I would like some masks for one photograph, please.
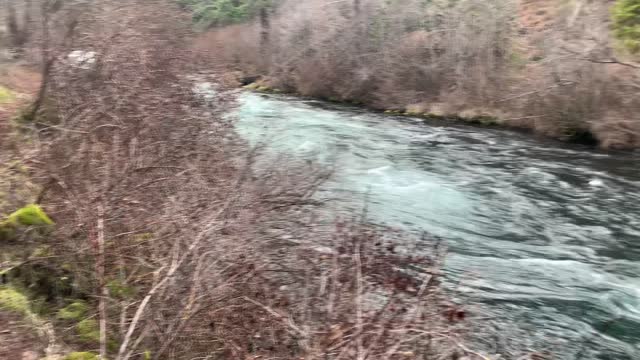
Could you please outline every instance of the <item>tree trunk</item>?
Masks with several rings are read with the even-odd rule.
[[[46,3],[43,3],[42,8],[42,43],[41,47],[42,65],[41,75],[42,81],[36,98],[29,112],[24,115],[24,119],[29,122],[34,121],[46,97],[46,91],[49,83],[51,71],[55,62],[55,57],[51,56],[50,46],[49,41],[50,41],[49,26],[49,10]]]
[[[99,342],[100,360],[107,360],[107,334],[106,319],[107,315],[106,308],[106,302],[109,294],[105,281],[105,246],[104,223],[104,207],[101,202],[98,206],[97,234],[96,269],[96,277],[98,282],[99,316],[99,323],[100,335]]]
[[[24,6],[23,21],[21,35],[22,36],[21,40],[23,44],[27,43],[31,35],[32,25],[32,20],[31,16],[32,10],[32,0],[24,0]]]
[[[21,34],[18,22],[17,21],[17,17],[15,7],[12,0],[7,0],[7,25],[10,39],[12,47],[19,47],[22,45]]]
[[[263,63],[264,70],[268,70],[270,64],[269,59],[270,32],[271,28],[271,24],[269,10],[266,6],[260,9],[260,22],[261,26],[260,39],[260,46]]]

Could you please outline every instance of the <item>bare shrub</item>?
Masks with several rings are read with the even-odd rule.
[[[638,64],[617,46],[610,30],[611,2],[578,1],[566,3],[551,1],[448,1],[444,0],[391,2],[379,0],[330,2],[312,0],[308,1],[286,1],[280,5],[272,18],[269,47],[266,53],[261,49],[258,23],[212,30],[211,35],[225,48],[226,59],[233,58],[234,70],[241,70],[252,79],[263,74],[262,84],[308,96],[362,103],[377,108],[405,109],[410,112],[430,112],[437,115],[486,116],[499,117],[505,124],[528,128],[540,133],[568,140],[597,141],[603,147],[634,147],[637,142],[637,107],[633,93],[637,88]]]
[[[555,75],[556,81],[551,81],[547,78],[542,78],[530,83],[532,91],[522,99],[513,99],[521,102],[518,106],[526,110],[521,121],[522,126],[531,126],[536,132],[568,140],[580,140],[580,137],[591,137],[592,125],[598,122],[606,112],[606,107],[616,101],[614,89],[607,80],[605,69],[597,65],[584,63],[570,65],[570,70],[562,72],[563,76]],[[588,142],[588,138],[581,139]]]
[[[54,125],[38,124],[37,128],[41,136],[41,173],[50,190],[44,200],[60,227],[50,244],[65,265],[64,270],[73,274],[75,294],[96,299],[100,329],[99,352],[105,357],[109,342],[119,343],[118,358],[129,358],[147,337],[158,339],[165,333],[149,332],[149,321],[166,319],[164,330],[171,331],[171,322],[180,323],[182,314],[179,309],[170,314],[163,313],[164,307],[152,307],[158,297],[178,296],[191,279],[206,238],[208,243],[215,233],[228,232],[234,222],[252,224],[261,213],[257,205],[249,211],[245,202],[253,198],[245,193],[249,166],[242,159],[240,143],[233,136],[230,124],[217,117],[222,108],[206,108],[192,90],[190,56],[184,44],[188,36],[188,23],[165,2],[135,1],[129,3],[105,2],[90,9],[80,17],[74,48],[96,53],[96,61],[86,68],[61,57],[73,48],[58,48],[49,76],[48,95],[55,103],[60,122]],[[125,298],[109,292],[109,284],[139,293],[140,297]]]
[[[213,31],[203,33],[198,36],[193,45],[195,51],[204,55],[209,66],[213,65],[217,65],[228,71],[228,69],[241,70],[249,75],[257,74],[262,65],[260,59],[255,56],[259,51],[258,31],[254,24],[244,24],[240,25],[232,25]]]
[[[627,69],[614,69],[610,67],[609,72],[615,86],[611,92],[616,95],[614,100],[606,104],[604,113],[600,121],[593,123],[591,129],[600,142],[601,147],[606,149],[610,148],[614,149],[637,148],[640,144],[640,120],[637,109],[640,109],[640,100],[636,95],[640,87],[640,71],[635,71],[635,74]]]
[[[55,233],[41,240],[48,254],[28,259],[32,268],[48,275],[43,279],[65,279],[63,288],[51,287],[50,304],[58,308],[80,299],[88,303],[88,312],[77,319],[59,319],[64,340],[76,347],[99,352],[103,358],[126,359],[150,356],[161,359],[278,357],[389,359],[474,352],[461,345],[457,325],[465,317],[464,311],[446,306],[438,287],[440,249],[403,250],[394,232],[373,230],[360,221],[329,228],[309,209],[323,201],[313,195],[331,171],[312,165],[275,166],[273,159],[260,158],[259,148],[251,149],[234,134],[232,119],[220,115],[234,103],[224,88],[217,87],[215,99],[207,103],[194,88],[194,79],[216,81],[215,75],[200,74],[188,41],[193,36],[183,14],[163,0],[135,0],[126,2],[104,1],[77,12],[64,6],[49,12],[41,30],[58,40],[42,46],[44,76],[42,96],[56,112],[57,121],[24,123],[35,133],[38,152],[34,162],[38,180],[45,190],[39,200],[57,223]],[[83,56],[70,59],[70,52],[79,51]]]
[[[538,22],[540,26],[526,35],[523,40],[529,45],[528,50],[522,50],[522,56],[529,56],[536,61],[526,64],[512,94],[499,102],[519,115],[512,123],[535,130],[541,133],[564,139],[593,143],[598,142],[603,148],[621,148],[637,146],[637,118],[636,114],[639,105],[632,94],[637,77],[637,66],[618,59],[608,26],[609,3],[580,1],[574,4],[566,4],[562,7],[545,5],[546,18]],[[531,5],[527,13],[538,11],[540,7]],[[532,26],[525,24],[530,31]]]
[[[414,102],[437,99],[452,92],[470,102],[485,102],[495,91],[508,63],[509,55],[510,15],[514,5],[509,1],[493,2],[460,1],[453,4],[437,1],[426,5],[423,1],[388,2],[375,0],[363,2],[356,7],[349,2],[326,3],[322,1],[286,2],[280,6],[272,20],[268,66],[262,73],[270,76],[274,86],[308,95],[345,100],[357,100],[381,106],[398,103],[403,106]],[[246,59],[253,59],[254,64],[263,63],[262,54],[234,36],[225,38],[229,31],[257,32],[257,27],[246,26],[230,29],[213,30],[215,37],[243,54],[236,64],[250,72],[261,67],[246,66]]]
[[[379,359],[418,358],[432,356],[453,356],[457,353],[472,353],[461,344],[455,325],[466,317],[463,310],[445,306],[439,289],[437,268],[440,260],[437,250],[432,256],[408,255],[409,249],[393,244],[398,239],[387,239],[357,223],[338,223],[330,246],[268,245],[258,257],[250,252],[227,265],[223,260],[210,264],[219,271],[206,270],[207,274],[228,274],[224,283],[210,283],[218,277],[202,277],[202,285],[215,290],[211,305],[203,308],[199,318],[191,323],[192,332],[179,332],[173,346],[166,347],[170,358],[184,358],[185,354],[228,358],[267,357],[292,358],[364,358]]]

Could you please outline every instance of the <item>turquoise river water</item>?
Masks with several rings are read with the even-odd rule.
[[[368,214],[372,221],[410,231],[425,231],[443,238],[450,250],[445,267],[447,282],[456,301],[467,305],[477,321],[496,331],[475,340],[487,353],[523,349],[548,350],[561,359],[640,359],[640,154],[604,153],[536,138],[511,131],[480,128],[388,116],[350,107],[284,96],[247,93],[240,96],[237,129],[250,142],[266,142],[271,150],[306,159],[334,164],[336,173],[322,191],[336,195],[330,206],[338,213],[362,209],[364,198],[368,199]]]

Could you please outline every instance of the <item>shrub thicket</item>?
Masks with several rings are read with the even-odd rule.
[[[565,140],[599,144],[606,148],[633,148],[640,145],[640,123],[637,119],[638,64],[620,62],[614,57],[613,34],[632,52],[640,52],[640,0],[620,0],[613,6],[614,32],[609,31],[611,3],[595,2],[577,2],[562,6],[552,1],[536,2],[455,0],[356,1],[291,0],[282,2],[267,20],[215,29],[204,36],[199,46],[211,48],[216,61],[224,60],[229,68],[243,72],[242,82],[264,76],[256,86],[265,86],[315,97],[358,103],[386,110],[398,110],[409,114],[501,119],[503,123]]]

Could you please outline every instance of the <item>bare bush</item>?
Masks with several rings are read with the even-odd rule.
[[[59,319],[64,339],[74,346],[98,352],[102,358],[127,359],[145,356],[162,359],[279,357],[389,359],[463,353],[475,354],[462,345],[456,324],[464,319],[464,311],[446,306],[438,285],[440,250],[421,249],[424,256],[397,246],[394,232],[375,232],[360,221],[328,228],[309,209],[323,201],[313,195],[331,171],[310,164],[275,167],[272,159],[261,160],[258,148],[252,150],[234,134],[232,119],[221,115],[234,103],[228,92],[218,86],[214,101],[206,102],[194,87],[194,81],[219,80],[216,76],[200,73],[188,40],[193,36],[183,13],[163,0],[135,0],[126,2],[108,1],[92,4],[71,2],[59,8],[43,8],[40,38],[53,40],[41,43],[44,80],[39,98],[56,121],[43,121],[44,107],[34,110],[33,122],[23,123],[36,134],[38,153],[33,161],[39,181],[45,190],[39,200],[57,223],[55,233],[37,241],[49,248],[46,256],[29,258],[30,270],[46,274],[38,280],[66,279],[50,288],[49,301],[56,309],[81,298],[89,304],[89,312],[77,320]]]
[[[382,107],[397,104],[402,106],[428,100],[436,100],[449,94],[458,97],[463,96],[467,102],[482,102],[491,97],[507,69],[509,57],[510,16],[514,6],[511,1],[489,2],[463,1],[450,4],[441,0],[427,4],[421,1],[408,1],[397,3],[376,0],[359,3],[357,7],[350,2],[327,3],[323,1],[287,2],[281,5],[272,20],[267,66],[264,68],[263,52],[256,51],[257,39],[248,36],[258,30],[253,25],[235,26],[232,31],[245,35],[225,38],[230,28],[212,31],[212,36],[227,44],[227,59],[235,59],[235,65],[249,72],[257,71],[270,76],[274,86],[308,95],[345,100],[357,100]]]
[[[595,142],[606,148],[635,147],[638,142],[637,102],[633,101],[640,65],[618,48],[610,30],[610,9],[613,2],[577,1],[563,4],[553,1],[449,1],[445,0],[388,2],[380,0],[327,2],[312,1],[284,1],[272,15],[268,51],[261,48],[258,24],[237,25],[232,28],[215,29],[203,36],[222,46],[216,61],[222,58],[227,66],[244,72],[251,80],[263,74],[262,85],[310,96],[361,103],[377,108],[466,117],[489,116],[508,125],[528,128],[540,133],[568,140]]]
[[[499,101],[502,106],[518,114],[513,122],[519,126],[531,128],[538,132],[560,138],[590,143],[598,143],[605,148],[621,148],[636,147],[638,143],[638,120],[636,114],[639,104],[633,94],[638,75],[637,66],[632,63],[619,59],[609,29],[610,3],[579,1],[559,7],[551,2],[540,4],[530,2],[523,10],[521,29],[528,31],[521,39],[519,54],[532,60],[525,63],[512,89],[512,94]],[[531,14],[541,13],[542,18],[538,19]]]

